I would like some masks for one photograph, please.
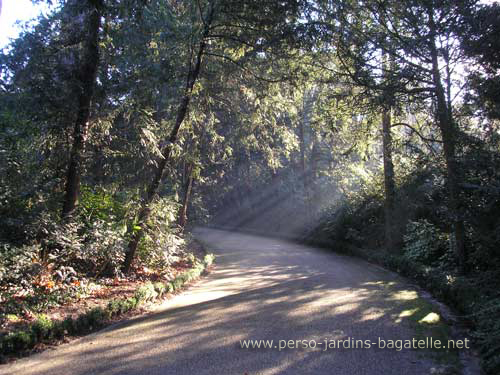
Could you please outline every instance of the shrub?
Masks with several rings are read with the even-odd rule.
[[[11,353],[24,350],[29,349],[35,344],[35,339],[29,331],[22,331],[18,332],[10,333],[1,340],[0,345],[0,353]]]
[[[215,259],[215,255],[213,254],[206,254],[204,258],[204,262],[206,266],[209,266],[213,263]]]
[[[449,249],[449,236],[441,232],[432,224],[425,220],[421,220],[419,221],[410,221],[407,226],[406,234],[404,237],[404,247],[403,249],[404,257],[411,261],[413,261],[429,265],[435,262],[446,253],[447,249]]]
[[[64,334],[74,334],[77,332],[77,328],[75,324],[75,320],[70,317],[66,317],[62,322],[62,326]]]
[[[487,373],[496,374],[500,373],[500,320],[491,318],[500,316],[500,296],[491,300],[482,303],[475,306],[475,312],[473,316],[475,324],[477,328],[475,335],[479,342],[483,359],[483,366]]]
[[[124,256],[124,250],[126,243],[123,232],[113,224],[100,219],[96,219],[86,233],[81,251],[77,253],[75,259],[81,266],[80,271],[92,272],[95,275],[100,276],[104,275],[111,276],[115,276],[120,274],[120,268],[123,262]]]
[[[44,314],[40,314],[35,322],[32,326],[32,331],[34,335],[39,341],[50,337],[53,326],[53,322],[52,321],[49,317]]]
[[[122,312],[126,312],[130,310],[131,310],[136,307],[140,304],[140,302],[137,298],[133,297],[130,297],[124,301],[124,311]]]
[[[183,286],[184,282],[183,278],[182,278],[179,276],[172,281],[173,289],[175,291],[179,289]]]
[[[110,318],[109,312],[108,312],[100,307],[95,307],[87,312],[85,315],[86,317],[88,328],[90,330],[102,326],[103,323]]]
[[[29,236],[34,243],[39,243],[41,249],[40,254],[40,260],[44,263],[53,263],[58,267],[62,265],[66,265],[78,254],[82,247],[82,239],[79,233],[83,225],[77,221],[63,222],[56,214],[48,212],[44,212],[32,223],[29,229]]]
[[[134,200],[127,197],[122,197],[122,199],[103,189],[95,188],[93,189],[87,186],[82,186],[79,201],[79,214],[83,217],[87,223],[93,223],[94,221],[113,222],[120,222],[126,217],[128,208],[126,202]]]
[[[168,198],[163,198],[157,200],[151,209],[151,215],[147,223],[145,234],[141,240],[138,250],[138,257],[142,263],[151,268],[158,270],[165,270],[172,262],[176,260],[176,257],[182,254],[185,243],[184,239],[178,235],[178,230],[174,225],[176,221],[176,215],[179,209],[179,204],[172,199]]]
[[[140,303],[152,301],[157,298],[159,294],[155,290],[154,285],[150,282],[148,282],[143,285],[136,291],[134,296],[138,303]]]
[[[40,255],[41,248],[36,245],[31,246],[13,247],[8,244],[0,244],[0,285],[5,286],[20,286],[26,288],[31,284],[31,280],[36,276],[37,276],[41,269],[41,264],[32,261]]]
[[[175,287],[172,282],[168,282],[166,285],[167,289],[167,292],[170,293],[175,291]]]
[[[163,295],[168,292],[167,284],[165,284],[161,282],[157,282],[153,284],[153,286],[155,291],[158,295],[158,298],[162,298]]]
[[[169,282],[165,284],[158,282],[154,284],[148,282],[137,289],[135,296],[125,299],[120,299],[110,300],[106,308],[98,307],[94,308],[82,314],[76,319],[69,317],[61,321],[54,321],[44,314],[40,314],[35,322],[33,322],[28,330],[11,333],[4,336],[0,336],[0,356],[6,354],[14,353],[26,350],[32,348],[36,343],[61,338],[68,334],[72,335],[85,333],[94,329],[102,326],[113,316],[125,313],[135,308],[142,302],[154,299],[166,292],[171,292],[182,287],[187,282],[199,276],[207,266],[213,262],[214,256],[210,254],[204,257],[204,261],[196,264],[195,267],[178,276],[173,282]]]

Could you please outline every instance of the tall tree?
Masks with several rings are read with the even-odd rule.
[[[436,103],[436,115],[439,128],[440,128],[447,171],[449,199],[449,205],[452,216],[452,220],[454,228],[456,250],[459,263],[462,272],[466,272],[467,255],[465,245],[465,228],[464,221],[460,207],[460,189],[459,184],[461,180],[456,148],[458,137],[458,128],[453,116],[451,104],[450,92],[448,92],[448,101],[443,83],[439,61],[440,56],[436,42],[438,35],[438,29],[435,19],[437,17],[441,18],[445,15],[441,12],[436,12],[436,7],[430,2],[426,4],[428,33],[428,45],[430,54],[432,70],[432,81],[434,85],[434,91]],[[450,10],[445,8],[445,12]]]
[[[382,140],[384,179],[384,189],[385,197],[384,201],[385,217],[385,245],[389,251],[395,251],[395,239],[394,212],[396,191],[394,175],[394,167],[392,155],[393,144],[392,140],[391,123],[391,115],[392,107],[384,105],[382,116]]]
[[[137,224],[132,228],[131,239],[128,245],[123,266],[123,273],[129,273],[139,242],[143,235],[144,231],[144,227],[150,215],[150,206],[156,196],[168,162],[172,152],[172,145],[176,143],[178,135],[187,113],[193,89],[201,70],[202,61],[207,44],[207,40],[214,17],[216,9],[216,5],[214,1],[210,1],[204,14],[200,11],[200,15],[203,25],[197,49],[194,53],[194,59],[188,62],[189,69],[186,78],[186,83],[184,91],[177,110],[175,122],[168,138],[161,152],[162,156],[154,173],[154,177],[150,183],[146,194],[141,203],[138,216]]]
[[[465,270],[466,260],[464,223],[460,207],[459,170],[457,159],[457,141],[459,134],[457,123],[453,117],[451,79],[442,76],[441,71],[444,62],[451,65],[460,62],[461,55],[456,42],[453,43],[454,28],[462,13],[473,10],[476,0],[453,1],[411,0],[402,2],[384,1],[341,1],[335,8],[335,13],[330,9],[331,20],[326,30],[333,31],[333,37],[338,47],[338,54],[344,73],[360,85],[379,92],[389,89],[396,100],[409,102],[413,101],[432,102],[435,110],[436,125],[440,129],[447,172],[448,200],[449,215],[453,228],[455,249],[461,270]],[[388,69],[380,68],[380,50],[393,62]],[[389,81],[383,79],[387,73],[392,77]],[[363,21],[371,18],[369,24]]]
[[[468,56],[473,59],[477,64],[468,64],[468,78],[469,84],[473,91],[467,94],[467,99],[473,103],[477,112],[483,113],[490,118],[495,119],[500,119],[500,42],[498,36],[500,33],[500,3],[487,4],[489,5],[484,4],[476,8],[473,12],[465,11],[462,13],[461,22],[457,23],[456,27],[463,51]]]
[[[390,80],[390,72],[395,69],[392,59],[382,49],[382,70],[385,72],[383,78],[386,82],[382,97],[382,150],[383,160],[384,182],[384,191],[385,195],[384,204],[385,213],[384,217],[385,231],[385,245],[388,250],[394,252],[396,250],[396,230],[394,221],[396,192],[393,157],[393,146],[391,126],[392,114],[394,103],[394,94],[391,87]]]
[[[70,17],[76,19],[80,17],[85,17],[86,21],[82,35],[84,44],[81,62],[76,71],[78,82],[78,107],[74,126],[73,141],[67,173],[64,201],[62,211],[62,217],[67,218],[73,214],[77,204],[80,190],[80,183],[82,171],[83,155],[89,124],[90,113],[99,62],[99,34],[101,22],[101,18],[102,0],[88,0],[84,6],[78,2],[70,1],[66,4]]]

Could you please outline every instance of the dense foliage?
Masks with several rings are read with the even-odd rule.
[[[416,279],[467,316],[474,325],[478,343],[482,345],[485,369],[494,374],[500,370],[498,322],[491,319],[499,310],[500,262],[500,168],[498,42],[499,5],[479,5],[477,1],[391,0],[288,1],[226,0],[174,1],[67,0],[53,3],[52,12],[31,25],[0,54],[0,299],[3,313],[15,311],[14,304],[39,312],[43,307],[85,292],[84,278],[117,277],[147,267],[163,274],[183,250],[190,227],[199,224],[253,230],[305,240],[335,249],[369,257]]]

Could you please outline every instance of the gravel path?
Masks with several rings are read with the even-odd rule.
[[[183,293],[168,301],[151,314],[117,324],[97,333],[8,365],[0,366],[0,374],[73,374],[194,374],[198,375],[253,374],[393,374],[418,375],[434,373],[432,360],[423,350],[367,348],[345,348],[324,350],[324,340],[368,340],[378,344],[379,340],[402,340],[415,338],[415,334],[402,314],[405,300],[415,298],[416,292],[394,275],[360,260],[342,256],[279,240],[222,231],[203,229],[196,233],[217,255],[215,270]],[[317,348],[282,349],[243,349],[239,340],[258,340],[274,340],[273,346],[283,345],[279,340],[307,340],[308,346],[316,340]]]

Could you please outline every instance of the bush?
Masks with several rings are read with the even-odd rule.
[[[150,282],[148,282],[143,285],[136,291],[134,296],[138,303],[142,303],[151,301],[155,300],[158,296],[159,295],[156,291],[154,285]]]
[[[32,261],[40,255],[41,248],[36,245],[31,246],[13,247],[8,244],[0,244],[0,286],[20,286],[25,288],[29,287],[33,278],[38,275],[41,269],[41,264]]]
[[[38,315],[37,319],[27,330],[11,333],[0,337],[0,356],[7,354],[17,353],[31,348],[39,342],[49,342],[63,337],[68,334],[75,335],[86,333],[102,326],[110,319],[115,316],[125,313],[135,308],[142,303],[146,301],[150,301],[162,296],[165,292],[172,292],[181,288],[185,283],[190,281],[201,275],[205,268],[213,263],[214,257],[211,253],[204,257],[204,262],[199,262],[191,269],[176,277],[173,282],[164,283],[158,282],[154,284],[148,282],[138,288],[134,296],[126,299],[119,299],[111,300],[105,308],[99,307],[94,308],[82,314],[76,319],[69,317],[61,321],[53,321],[47,316],[43,314]]]
[[[120,274],[120,268],[124,259],[124,249],[126,245],[124,234],[111,223],[105,222],[97,218],[92,224],[92,226],[85,235],[84,242],[81,251],[77,253],[72,263],[80,264],[80,270],[92,273],[97,276],[116,276]]]
[[[40,314],[35,322],[32,326],[32,331],[34,336],[40,341],[44,339],[49,338],[51,331],[53,327],[53,323],[51,319],[47,316],[43,314]]]
[[[178,230],[175,226],[176,219],[176,215],[179,209],[179,204],[172,199],[168,198],[163,198],[157,200],[151,209],[151,215],[147,223],[145,234],[141,240],[138,249],[138,257],[142,263],[151,268],[162,271],[166,269],[177,257],[183,253],[183,248],[185,244],[185,240],[179,236]]]
[[[206,254],[204,257],[204,262],[206,266],[211,266],[215,259],[215,255],[213,254]]]
[[[128,208],[126,202],[134,200],[129,197],[119,199],[109,192],[108,192],[103,189],[92,189],[87,186],[82,186],[81,191],[78,210],[81,217],[85,218],[85,222],[92,223],[95,221],[112,222],[122,222],[126,217]]]
[[[163,295],[168,292],[168,284],[165,284],[161,282],[157,282],[153,284],[154,289],[158,296],[158,298],[162,298]]]
[[[496,374],[500,374],[500,320],[490,318],[492,317],[500,317],[500,297],[482,303],[475,307],[474,321],[477,328],[475,335],[480,345],[484,368],[487,373]]]
[[[172,282],[174,292],[175,291],[179,289],[183,286],[184,282],[184,279],[182,277],[178,276]]]
[[[168,282],[166,285],[167,291],[169,293],[173,292],[175,291],[175,287],[172,282]]]
[[[404,237],[404,247],[403,249],[404,257],[411,261],[417,262],[428,265],[434,263],[446,253],[449,248],[449,235],[440,232],[434,225],[424,219],[419,221],[410,221],[407,226],[406,234]]]
[[[40,215],[31,225],[29,229],[29,236],[34,244],[39,244],[40,250],[39,258],[42,263],[54,263],[56,268],[63,265],[67,265],[82,249],[83,240],[79,233],[83,225],[77,221],[64,222],[54,213],[45,212]]]
[[[4,337],[0,342],[0,353],[4,353],[6,354],[26,350],[31,348],[35,343],[35,339],[29,331],[22,331],[18,332],[11,333]]]
[[[84,314],[86,321],[86,327],[88,330],[92,330],[101,326],[105,323],[104,322],[110,318],[110,316],[109,312],[100,307],[95,307]]]

